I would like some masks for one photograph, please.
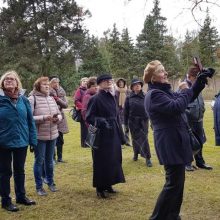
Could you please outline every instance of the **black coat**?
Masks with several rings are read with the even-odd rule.
[[[202,95],[202,93],[200,93],[196,99],[188,105],[187,110],[186,108],[186,113],[188,120],[188,122],[190,126],[194,133],[196,133],[197,137],[199,138],[201,143],[204,144],[206,141],[206,136],[203,127],[203,119],[205,110],[205,106],[204,101]],[[187,81],[189,87],[193,86],[191,85],[193,84],[189,81]]]
[[[140,93],[136,94],[133,92],[126,98],[124,110],[124,121],[126,126],[129,126],[130,132],[131,132],[133,149],[134,149],[134,153],[139,153],[144,157],[149,159],[151,157],[150,152],[148,140],[147,134],[148,136],[148,118],[146,112],[145,113],[144,102],[145,94],[141,91]]]
[[[93,187],[104,187],[113,185],[119,183],[125,182],[125,180],[122,168],[122,156],[121,145],[123,142],[123,132],[119,120],[118,114],[118,110],[115,99],[110,93],[103,90],[100,90],[98,94],[94,95],[89,101],[86,115],[86,121],[90,124],[95,125],[100,128],[98,149],[93,150]]]
[[[205,85],[197,83],[190,89],[186,89],[179,93],[173,92],[169,84],[163,84],[157,83],[153,84],[149,83],[149,89],[152,90],[151,95],[147,94],[145,98],[145,109],[149,114],[153,127],[154,135],[154,139],[156,151],[160,164],[167,165],[189,164],[193,160],[188,131],[185,123],[182,117],[189,103],[193,101],[193,99],[197,97],[199,93],[204,87]]]

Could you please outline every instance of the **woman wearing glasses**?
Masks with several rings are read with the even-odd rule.
[[[25,173],[24,169],[27,151],[27,146],[30,145],[34,148],[37,144],[37,140],[35,122],[34,122],[29,101],[22,94],[22,86],[19,77],[15,71],[8,71],[1,77],[0,82],[0,191],[2,207],[8,211],[14,212],[19,210],[19,208],[13,204],[10,195],[10,179],[12,175],[12,169],[11,165],[13,164],[13,171],[15,186],[16,203],[26,205],[33,205],[36,203],[26,197],[25,186]]]
[[[93,150],[93,187],[96,187],[97,196],[103,198],[107,198],[109,193],[117,193],[112,187],[112,185],[125,182],[125,180],[122,168],[122,155],[121,146],[124,141],[122,128],[119,119],[119,114],[114,95],[112,88],[113,81],[112,80],[112,76],[108,74],[102,74],[97,79],[97,83],[99,87],[99,92],[91,98],[88,104],[86,115],[86,120],[88,124],[91,124],[96,126],[100,129],[98,145],[98,149]]]

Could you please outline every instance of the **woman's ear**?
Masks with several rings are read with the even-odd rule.
[[[151,82],[152,84],[155,80],[155,78],[154,74],[151,78]]]

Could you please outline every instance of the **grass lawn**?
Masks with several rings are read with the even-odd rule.
[[[37,206],[27,207],[19,205],[20,211],[16,213],[9,213],[0,208],[0,220],[10,220],[19,219],[23,220],[30,219],[61,219],[65,220],[74,219],[94,220],[121,219],[137,220],[148,219],[152,211],[159,193],[164,183],[164,172],[163,167],[159,165],[153,145],[152,132],[150,131],[149,138],[151,147],[153,167],[147,168],[142,157],[136,162],[132,161],[133,152],[131,147],[126,147],[123,151],[123,166],[126,180],[126,184],[119,184],[114,187],[120,192],[107,200],[98,199],[92,186],[92,162],[90,149],[82,149],[80,146],[79,124],[73,121],[68,117],[70,133],[65,136],[65,142],[63,159],[68,163],[59,164],[55,166],[55,181],[59,191],[55,193],[50,192],[45,185],[45,188],[49,195],[45,197],[40,197],[36,195],[33,173],[32,169],[33,165],[33,154],[29,153],[26,164],[26,188],[28,197],[36,200]],[[201,170],[186,173],[186,179],[184,197],[181,214],[183,220],[220,220],[220,147],[214,147],[213,119],[212,112],[208,104],[205,116],[205,130],[208,139],[204,147],[204,157],[207,163],[214,167],[213,171]],[[14,193],[12,189],[12,196],[14,199]]]

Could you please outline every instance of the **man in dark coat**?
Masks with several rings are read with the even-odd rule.
[[[201,145],[202,143],[202,147],[206,140],[206,138],[203,126],[203,119],[205,110],[205,106],[203,98],[201,92],[198,97],[191,103],[188,106],[186,110],[186,114],[188,119],[188,122],[190,126],[193,131],[197,136],[199,138]],[[202,149],[194,156],[196,162],[196,166],[202,169],[212,170],[211,166],[205,163],[205,161],[203,157],[202,150],[204,148],[200,148]],[[186,81],[188,85],[190,89],[195,82],[198,74],[198,72],[197,68],[193,67],[194,68],[190,68],[187,74],[187,78]],[[187,164],[186,169],[186,171],[193,171],[196,169],[191,164]]]
[[[125,180],[122,168],[122,155],[121,146],[124,140],[122,128],[119,121],[118,113],[118,109],[116,103],[115,98],[112,94],[112,79],[111,75],[107,74],[103,74],[97,78],[97,83],[99,86],[99,92],[90,99],[87,110],[86,115],[86,120],[88,124],[94,125],[100,129],[98,147],[98,149],[93,150],[93,187],[96,187],[97,195],[103,198],[107,198],[108,194],[106,194],[106,190],[109,193],[113,193],[117,192],[112,188],[112,185],[125,182]]]

